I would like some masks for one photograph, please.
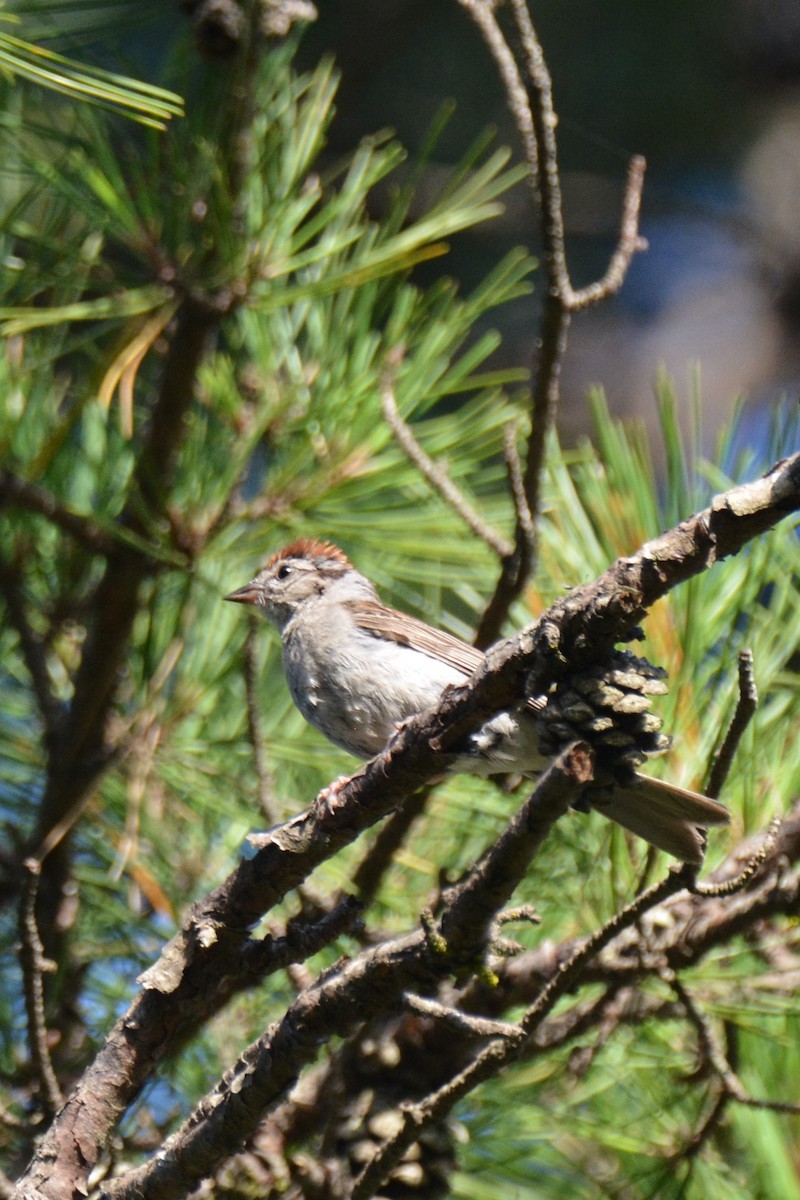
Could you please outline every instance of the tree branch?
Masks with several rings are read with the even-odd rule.
[[[589,778],[591,757],[585,747],[575,746],[564,752],[543,775],[537,787],[478,866],[448,896],[438,934],[425,929],[387,941],[336,967],[299,995],[282,1020],[248,1048],[215,1089],[198,1106],[179,1132],[169,1139],[157,1157],[108,1186],[103,1193],[105,1200],[158,1200],[165,1195],[180,1194],[213,1170],[255,1127],[295,1081],[301,1069],[316,1057],[321,1043],[335,1033],[346,1037],[364,1022],[389,1012],[404,992],[430,989],[459,963],[474,960],[485,946],[486,934],[504,893],[514,888],[554,820],[563,813]]]
[[[676,973],[669,969],[663,969],[662,976],[678,997],[687,1017],[697,1032],[703,1056],[718,1077],[724,1091],[731,1100],[746,1106],[795,1115],[800,1114],[800,1103],[794,1102],[754,1098],[749,1095],[734,1070],[710,1023]]]
[[[712,764],[708,777],[705,794],[712,798],[718,798],[730,771],[731,766],[742,737],[757,709],[758,697],[753,671],[753,656],[751,650],[745,649],[740,653],[738,674],[739,696],[737,706],[730,726]]]
[[[53,1067],[49,1052],[44,1003],[43,974],[54,969],[54,964],[46,960],[35,917],[35,905],[41,864],[30,858],[24,862],[27,879],[20,908],[21,961],[28,1028],[28,1041],[31,1058],[38,1079],[41,1104],[47,1118],[51,1120],[63,1103],[63,1098]]]
[[[381,402],[384,416],[402,450],[428,482],[461,518],[471,531],[502,559],[511,553],[513,547],[506,539],[484,521],[457,487],[440,464],[434,462],[418,442],[410,428],[400,415],[395,398],[391,366],[387,364],[380,381]]]
[[[520,1056],[525,1044],[564,993],[574,985],[586,964],[593,959],[612,938],[638,921],[644,913],[670,895],[684,888],[692,874],[686,866],[671,871],[664,879],[641,895],[583,943],[558,970],[523,1017],[516,1036],[493,1040],[466,1068],[421,1103],[403,1106],[403,1125],[396,1135],[385,1143],[355,1182],[352,1191],[352,1200],[370,1200],[423,1128],[440,1123],[459,1100]]]
[[[469,959],[477,957],[485,945],[488,929],[487,923],[506,903],[557,820],[564,815],[593,777],[594,753],[586,743],[577,742],[565,750],[551,765],[534,790],[502,833],[461,883],[448,892],[445,911],[441,921],[441,933],[449,946],[455,936]]]
[[[800,859],[800,802],[783,820],[773,841],[770,830],[737,846],[711,877],[710,884],[694,885],[691,891],[672,898],[651,912],[646,929],[646,953],[644,957],[641,930],[624,931],[584,973],[584,982],[601,983],[612,989],[629,986],[665,964],[677,970],[697,964],[703,957],[744,930],[754,928],[768,915],[794,913],[800,904],[800,882],[795,871],[778,880],[775,873],[780,863],[797,863]],[[463,1009],[494,1015],[530,1002],[566,960],[571,957],[579,943],[570,938],[559,944],[548,943],[495,966],[498,982],[491,990],[472,982],[461,995],[458,1003]],[[721,890],[734,880],[739,887],[734,897]]]
[[[143,981],[145,987],[116,1026],[40,1146],[21,1195],[60,1198],[51,1181],[50,1163],[59,1159],[72,1179],[86,1176],[113,1124],[143,1085],[164,1053],[173,1052],[231,994],[241,976],[241,957],[255,923],[314,870],[447,765],[447,753],[466,732],[526,694],[536,694],[575,665],[602,658],[614,642],[640,621],[647,608],[668,590],[734,552],[800,506],[800,454],[777,464],[765,477],[715,498],[710,507],[618,562],[593,583],[575,589],[552,606],[536,625],[492,649],[469,685],[448,692],[436,711],[411,719],[382,752],[339,790],[333,804],[322,795],[310,808],[252,842],[252,855],[241,862],[226,882],[192,908],[181,929]],[[743,922],[791,902],[789,882],[780,896],[771,885],[741,909]],[[422,968],[416,933],[396,944],[401,960],[407,947],[414,973]],[[420,990],[416,977],[396,981],[405,989]],[[732,912],[743,899],[737,895],[726,902]],[[729,937],[737,928],[735,919],[725,927]],[[354,974],[367,968],[360,958]],[[321,1032],[315,1021],[311,1042]]]
[[[511,11],[520,51],[515,55],[495,16],[497,6],[490,0],[459,0],[478,28],[496,64],[505,91],[507,104],[519,134],[535,202],[542,246],[545,294],[532,391],[531,425],[522,480],[525,501],[515,500],[517,516],[513,549],[502,557],[501,571],[495,590],[480,620],[475,641],[482,648],[497,640],[512,604],[535,565],[537,525],[541,506],[541,482],[547,442],[555,421],[559,399],[561,365],[566,346],[571,315],[614,294],[621,287],[635,253],[647,247],[638,230],[645,164],[640,155],[631,160],[625,190],[618,243],[602,280],[575,291],[567,265],[563,211],[551,77],[525,0],[511,0]]]

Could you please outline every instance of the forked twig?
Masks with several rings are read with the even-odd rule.
[[[644,159],[637,155],[630,163],[625,190],[618,243],[602,279],[581,289],[573,288],[567,264],[561,186],[555,130],[557,125],[550,74],[525,0],[511,0],[511,11],[519,47],[516,56],[499,24],[493,0],[458,0],[478,28],[497,67],[528,166],[543,248],[544,300],[531,400],[531,424],[524,470],[520,471],[521,491],[512,484],[517,518],[513,550],[504,556],[495,591],[482,615],[475,640],[481,648],[496,642],[513,601],[518,597],[536,560],[536,527],[541,506],[542,476],[549,434],[554,425],[560,392],[560,374],[571,315],[613,295],[621,288],[634,254],[647,247],[639,232],[639,217],[645,169]]]
[[[722,897],[732,895],[744,889],[771,855],[777,842],[781,827],[781,818],[775,817],[763,837],[761,844],[735,877],[716,883],[695,883],[692,890],[698,895],[705,897]]]
[[[581,944],[558,969],[519,1023],[517,1037],[492,1040],[461,1072],[418,1104],[402,1104],[403,1124],[395,1136],[386,1141],[356,1180],[352,1192],[352,1200],[370,1200],[422,1129],[442,1120],[457,1102],[520,1055],[540,1024],[566,992],[575,986],[584,967],[622,930],[636,923],[647,910],[689,885],[691,873],[684,867],[671,870],[665,878],[642,894]]]
[[[578,312],[617,293],[622,286],[635,254],[648,249],[648,242],[639,232],[640,213],[646,167],[644,156],[636,155],[630,161],[623,197],[621,217],[617,245],[601,280],[573,292],[570,301],[570,311]]]

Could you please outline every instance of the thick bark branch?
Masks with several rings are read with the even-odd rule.
[[[710,507],[612,566],[602,577],[559,600],[536,625],[494,648],[469,685],[449,693],[436,711],[412,719],[387,748],[338,791],[334,804],[321,797],[309,809],[253,842],[252,853],[220,888],[193,907],[180,932],[146,976],[143,990],[118,1024],[44,1140],[19,1195],[66,1199],[92,1166],[113,1124],[153,1071],[155,1064],[200,1026],[235,989],[242,976],[241,956],[255,922],[324,861],[395,807],[408,794],[442,770],[448,749],[468,730],[524,694],[536,693],[575,664],[603,658],[611,646],[642,618],[648,607],[668,590],[738,550],[800,506],[800,454],[775,466],[765,477],[715,498]],[[57,1184],[51,1167],[56,1160],[65,1168]],[[402,985],[417,989],[415,978]]]
[[[587,746],[578,743],[558,757],[484,858],[448,896],[439,931],[431,927],[386,942],[333,970],[301,993],[282,1021],[246,1050],[237,1064],[199,1105],[181,1130],[166,1142],[163,1153],[108,1186],[102,1193],[107,1200],[164,1200],[180,1196],[209,1173],[253,1133],[266,1112],[281,1100],[287,1089],[295,1083],[301,1069],[316,1058],[321,1044],[333,1036],[349,1036],[362,1024],[397,1008],[407,990],[429,989],[460,963],[475,963],[485,947],[491,921],[509,893],[514,890],[554,821],[565,812],[590,777],[593,757]]]

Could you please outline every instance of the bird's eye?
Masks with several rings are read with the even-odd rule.
[[[291,574],[292,570],[291,564],[284,563],[279,566],[277,573],[277,577],[280,579],[286,579]]]

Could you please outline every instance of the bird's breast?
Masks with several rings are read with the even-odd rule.
[[[371,635],[354,627],[346,635],[333,638],[304,636],[304,631],[296,626],[284,637],[283,654],[286,677],[294,701],[305,718],[333,742],[358,757],[369,758],[381,750],[403,720],[436,704],[446,686],[463,682],[465,677],[454,668],[415,650]]]

